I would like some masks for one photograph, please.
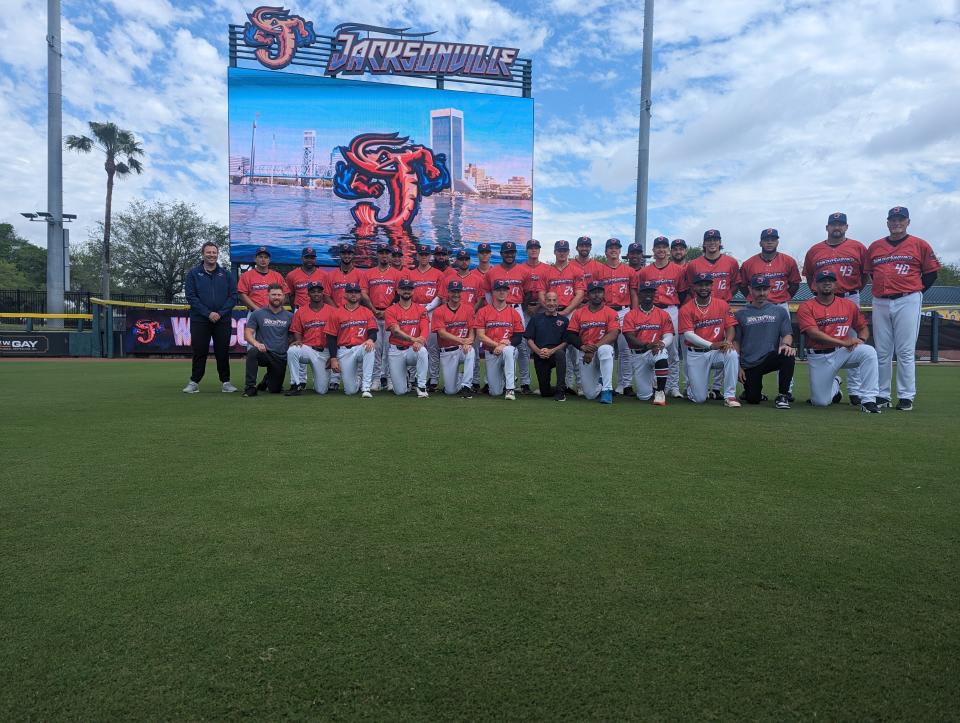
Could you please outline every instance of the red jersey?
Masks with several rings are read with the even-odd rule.
[[[401,332],[409,336],[426,339],[430,332],[430,324],[423,304],[412,303],[406,310],[398,302],[385,309],[384,317],[385,327],[388,331],[394,326],[398,326]],[[401,349],[405,349],[412,345],[408,341],[392,336],[389,343]]]
[[[268,287],[272,284],[280,284],[287,295],[290,290],[284,277],[277,271],[269,269],[264,275],[252,267],[240,275],[237,286],[238,293],[245,293],[257,308],[262,308],[268,304]]]
[[[600,339],[610,331],[620,329],[619,321],[616,311],[605,305],[595,312],[590,310],[588,306],[580,306],[571,315],[568,327],[569,332],[578,333],[582,344],[597,344]]]
[[[939,270],[941,266],[930,245],[924,240],[915,236],[909,235],[896,245],[891,244],[888,238],[882,238],[872,243],[867,252],[867,265],[866,272],[872,274],[873,285],[871,294],[875,297],[918,292],[923,290],[921,275]]]
[[[325,332],[330,336],[336,335],[338,346],[354,346],[365,342],[369,336],[369,331],[377,330],[377,324],[374,315],[367,307],[359,305],[351,311],[344,307],[334,310],[331,315],[332,321],[328,326]]]
[[[810,248],[806,254],[803,266],[803,273],[811,290],[815,291],[815,274],[822,270],[833,271],[837,278],[835,289],[838,294],[845,294],[859,291],[863,285],[863,277],[867,264],[867,248],[857,240],[847,238],[838,245],[832,246],[825,241],[821,241]]]
[[[611,306],[629,307],[631,302],[630,293],[630,286],[635,274],[634,270],[626,263],[621,263],[615,268],[601,262],[595,272],[594,280],[601,280],[604,284],[604,303]]]
[[[858,306],[848,299],[835,297],[830,305],[824,305],[815,298],[805,301],[799,305],[797,316],[798,325],[801,333],[814,328],[837,339],[847,339],[851,330],[857,331],[863,328],[867,323]],[[807,337],[807,348],[832,350],[836,347]]]
[[[678,325],[680,334],[692,331],[700,337],[712,343],[724,341],[726,329],[737,325],[737,321],[727,302],[712,295],[710,303],[705,309],[701,309],[694,298],[687,301],[681,308],[679,312]]]
[[[634,333],[639,341],[646,344],[661,340],[665,334],[674,334],[674,328],[673,323],[667,311],[653,305],[648,313],[640,308],[633,309],[627,313],[623,320],[622,331]]]
[[[392,267],[382,271],[377,267],[372,267],[365,271],[368,293],[371,302],[377,310],[384,310],[393,303],[397,285],[402,275],[400,271]]]
[[[305,306],[309,304],[307,285],[312,282],[320,281],[324,286],[324,293],[328,292],[326,288],[327,284],[325,272],[316,266],[309,275],[300,266],[287,273],[286,282],[291,294],[294,294],[293,304],[297,306]]]
[[[771,285],[768,294],[769,303],[777,304],[788,302],[791,297],[789,290],[789,284],[800,284],[801,279],[797,262],[789,255],[779,252],[768,262],[764,260],[760,253],[744,261],[741,267],[740,284],[749,287],[752,276],[759,275],[769,279]],[[748,293],[748,299],[752,296]]]
[[[530,285],[528,280],[532,272],[527,265],[515,264],[512,268],[506,269],[501,265],[497,265],[491,268],[484,277],[484,292],[491,292],[494,282],[498,280],[506,280],[509,285],[509,289],[506,299],[507,304],[522,304],[525,292]]]
[[[472,307],[462,302],[454,312],[446,303],[442,304],[433,311],[432,326],[434,331],[441,330],[465,340],[469,335],[474,315]],[[448,347],[452,344],[449,340],[438,336],[438,343],[441,348]]]
[[[682,292],[690,289],[693,277],[698,273],[709,273],[714,280],[712,296],[728,302],[733,297],[736,286],[739,282],[739,265],[736,259],[726,254],[723,254],[712,262],[704,256],[700,256],[687,263],[683,279],[683,285],[677,290]]]
[[[326,333],[333,323],[333,315],[337,308],[325,303],[318,311],[313,311],[308,304],[297,309],[292,320],[290,330],[301,335],[304,344],[314,347],[325,347],[327,343]]]
[[[651,281],[657,285],[654,300],[654,304],[667,306],[679,304],[678,292],[684,273],[684,268],[670,260],[663,268],[659,268],[654,264],[650,264],[638,270],[635,274],[632,284],[632,290],[637,291],[641,282]]]
[[[585,285],[583,279],[582,271],[578,270],[578,265],[569,262],[562,270],[555,265],[550,266],[541,274],[540,289],[543,293],[553,292],[557,294],[559,307],[564,308],[569,306],[576,294],[585,292]]]
[[[441,281],[445,273],[431,266],[427,270],[422,271],[418,268],[410,269],[403,272],[403,278],[411,280],[414,284],[412,300],[417,304],[429,304],[438,294]]]
[[[543,277],[550,265],[544,262],[538,262],[534,267],[526,263],[522,264],[531,272],[524,288],[525,293],[536,293],[541,290]]]
[[[589,285],[590,281],[596,277],[600,269],[601,264],[594,259],[590,259],[584,265],[579,261],[579,257],[570,258],[570,263],[573,264],[575,269],[580,272],[585,289]]]
[[[481,330],[492,341],[509,344],[513,334],[525,332],[519,312],[509,305],[498,311],[493,305],[485,305],[473,317],[472,328]]]
[[[458,281],[462,284],[463,288],[461,295],[461,303],[474,307],[479,299],[483,298],[483,282],[484,278],[483,274],[476,269],[470,269],[465,275],[461,275],[455,270],[449,270],[443,278],[440,286],[439,293],[441,300],[446,300],[448,294],[447,290],[447,286],[450,281]]]
[[[345,287],[350,283],[359,284],[363,292],[367,292],[366,276],[364,270],[354,267],[345,274],[339,266],[327,272],[327,282],[325,285],[325,292],[332,300],[334,305],[342,308],[345,303]]]

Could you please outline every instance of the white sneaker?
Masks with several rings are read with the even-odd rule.
[[[366,390],[362,392],[361,397],[366,399],[373,398],[373,394],[368,390]]]
[[[222,393],[233,393],[238,391],[238,388],[230,382],[229,381],[222,383]]]
[[[653,405],[660,406],[666,406],[666,397],[664,392],[657,390],[654,395]]]
[[[514,390],[507,390],[505,393],[505,400],[514,401],[515,401],[516,398]]]
[[[393,385],[392,378],[388,378],[387,385],[386,387],[387,391],[393,391],[394,389]]]
[[[729,397],[724,400],[724,405],[729,408],[741,408],[741,403],[737,399],[733,397]]]
[[[428,392],[427,392],[426,388],[421,387],[417,387],[417,394],[418,398],[428,398],[429,396]]]
[[[673,389],[668,392],[671,398],[678,399],[682,399],[683,395],[679,389]]]
[[[624,387],[622,386],[617,386],[614,391],[616,395],[623,395],[624,391]]]
[[[199,384],[191,380],[182,390],[183,393],[192,394],[200,393]]]

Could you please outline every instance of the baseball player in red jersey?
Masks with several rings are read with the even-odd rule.
[[[441,303],[439,292],[444,273],[435,268],[430,262],[432,250],[428,245],[421,244],[417,248],[417,266],[405,272],[403,277],[411,280],[414,284],[412,302],[424,306],[432,326],[432,311]],[[429,378],[428,391],[436,391],[439,374],[439,349],[435,333],[431,332],[428,337],[427,346],[429,361]]]
[[[832,270],[820,270],[816,276],[817,296],[800,304],[796,319],[801,332],[806,333],[811,394],[811,403],[815,406],[828,406],[839,398],[839,379],[836,375],[840,368],[858,368],[859,387],[854,387],[851,381],[850,393],[861,397],[861,411],[877,414],[881,412],[876,402],[878,378],[877,352],[865,342],[869,339],[869,327],[858,306],[848,299],[835,297],[834,290],[837,278]]]
[[[517,251],[515,242],[503,242],[500,247],[501,263],[492,267],[485,275],[484,288],[489,300],[491,299],[493,286],[496,281],[503,281],[507,283],[508,292],[505,300],[507,304],[515,309],[520,316],[522,325],[526,324],[526,315],[524,305],[524,296],[531,288],[530,278],[533,273],[530,268],[524,264],[516,264],[516,255]],[[530,391],[530,386],[529,354],[524,355],[523,351],[518,351],[521,392],[527,395]]]
[[[433,258],[431,262],[432,266],[445,275],[450,268],[449,249],[443,245],[435,245],[433,252]]]
[[[446,284],[445,301],[434,311],[433,326],[438,338],[440,349],[440,362],[443,374],[444,392],[449,395],[455,394],[459,388],[461,398],[472,398],[471,384],[473,379],[476,356],[473,344],[475,335],[472,325],[474,315],[473,308],[462,300],[463,286],[460,281],[452,280]],[[463,366],[462,376],[458,372],[461,362]]]
[[[656,289],[653,301],[654,305],[668,313],[675,331],[678,327],[679,317],[679,303],[678,288],[684,273],[683,268],[673,261],[670,254],[670,242],[664,235],[653,240],[653,261],[635,274],[632,289],[632,301],[634,306],[639,305],[638,290],[640,285],[645,282],[652,282]],[[668,373],[666,388],[666,394],[674,398],[681,398],[680,383],[679,338],[675,332],[667,345]]]
[[[653,399],[653,405],[666,406],[666,390],[669,372],[667,350],[673,342],[675,327],[668,313],[653,303],[659,286],[653,281],[642,280],[637,287],[638,306],[627,314],[622,324],[622,333],[631,349],[633,378],[638,399],[647,400]]]
[[[351,282],[344,288],[345,300],[344,305],[332,314],[332,323],[327,331],[328,336],[335,336],[335,345],[330,348],[330,361],[332,370],[341,372],[344,393],[351,396],[358,391],[358,366],[361,370],[360,390],[363,398],[372,398],[371,390],[376,341],[378,330],[376,320],[372,311],[361,304],[362,290],[360,284]]]
[[[331,326],[335,308],[323,302],[323,286],[321,281],[312,281],[307,285],[308,303],[298,308],[293,317],[290,328],[293,338],[288,349],[288,366],[290,373],[290,389],[285,396],[299,396],[306,385],[306,366],[308,362],[313,369],[314,388],[317,394],[326,394],[329,388],[330,370],[327,329]]]
[[[385,317],[386,326],[391,335],[389,358],[389,366],[394,394],[405,395],[408,387],[407,376],[408,369],[416,367],[417,394],[419,398],[428,398],[427,383],[429,368],[429,358],[426,346],[430,331],[430,326],[424,305],[413,302],[415,284],[411,279],[404,277],[398,283],[398,301],[386,310]]]
[[[713,296],[714,279],[709,273],[698,273],[692,279],[693,296],[681,307],[679,315],[679,332],[683,337],[686,348],[687,397],[698,405],[708,399],[708,377],[711,369],[723,369],[723,395],[725,406],[734,408],[742,406],[736,398],[736,388],[739,371],[739,357],[733,342],[737,322],[726,301]]]
[[[397,246],[391,248],[390,257],[390,263],[391,267],[401,272],[405,269],[404,262],[404,257],[403,250]]]
[[[485,302],[485,295],[483,289],[484,275],[476,269],[470,269],[470,252],[462,248],[456,255],[453,266],[447,273],[441,283],[441,289],[442,301],[446,301],[446,288],[450,281],[458,281],[462,286],[461,303],[468,305],[475,313]],[[474,335],[475,364],[473,368],[472,387],[472,392],[476,393],[479,389],[480,373],[480,343],[478,335]]]
[[[643,268],[645,257],[643,245],[639,243],[633,242],[629,244],[627,252],[627,263],[634,274],[634,278],[639,271]]]
[[[384,312],[394,301],[401,272],[390,265],[391,247],[387,244],[378,244],[377,249],[377,264],[365,271],[368,297],[373,306],[378,325],[378,331],[373,378],[373,392],[389,385],[387,374],[389,347],[389,334],[385,329]]]
[[[685,269],[687,262],[686,258],[687,250],[687,245],[684,239],[676,238],[671,241],[670,246],[670,257],[681,269]]]
[[[503,393],[506,400],[515,401],[515,368],[517,356],[517,347],[521,342],[524,329],[519,310],[507,303],[507,298],[512,288],[508,280],[503,278],[493,280],[491,292],[492,298],[491,303],[481,308],[474,317],[473,325],[486,351],[486,375],[489,394],[495,397]]]
[[[776,228],[766,228],[761,233],[760,242],[761,252],[745,261],[741,264],[739,286],[741,292],[749,302],[752,279],[756,276],[762,276],[770,281],[767,302],[782,306],[789,312],[788,302],[799,289],[801,279],[797,262],[790,256],[778,251],[779,234]]]
[[[622,327],[623,319],[631,308],[631,295],[630,286],[635,272],[621,260],[622,244],[618,238],[609,238],[605,244],[605,261],[598,264],[594,279],[601,281],[604,285],[605,295],[604,304],[617,312],[618,322]],[[618,378],[614,389],[617,394],[633,395],[631,353],[625,338],[622,334],[617,337],[616,355],[618,360]]]
[[[373,311],[373,307],[367,294],[366,277],[365,271],[355,266],[355,246],[350,243],[343,243],[339,245],[340,264],[328,272],[325,280],[326,302],[341,308],[346,302],[346,286],[351,285],[358,285],[361,289],[360,304]]]
[[[478,256],[478,260],[477,271],[485,276],[486,274],[492,267],[491,259],[492,255],[492,247],[490,243],[484,242],[478,244],[477,250]]]
[[[577,348],[581,372],[583,395],[588,399],[599,398],[600,403],[611,404],[613,400],[613,384],[614,346],[620,333],[620,326],[617,312],[604,304],[604,286],[602,281],[594,278],[587,286],[588,304],[577,309],[571,317],[568,327],[568,342]]]
[[[271,256],[268,247],[262,246],[257,248],[255,255],[255,265],[240,275],[237,287],[240,302],[252,312],[257,309],[266,307],[269,303],[268,298],[268,289],[271,284],[279,284],[286,295],[291,292],[284,277],[278,272],[269,268]]]
[[[317,281],[322,284],[325,280],[325,273],[316,266],[316,252],[314,248],[308,246],[303,249],[301,255],[301,265],[287,273],[286,280],[292,298],[292,302],[295,307],[305,306],[309,303],[308,292],[308,285]]]
[[[922,296],[936,281],[940,264],[928,242],[907,232],[910,223],[909,212],[906,207],[898,206],[888,211],[887,224],[889,235],[872,243],[867,250],[867,272],[872,275],[873,312],[872,316],[879,367],[878,406],[888,406],[891,398],[893,356],[897,358],[897,410],[911,411],[916,393],[915,368],[915,349],[919,333]]]

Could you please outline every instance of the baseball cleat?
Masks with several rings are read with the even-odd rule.
[[[612,390],[603,390],[600,394],[598,399],[599,403],[606,404],[613,404],[613,394]]]
[[[731,408],[739,408],[743,405],[734,397],[729,397],[724,400],[724,406]]]
[[[436,392],[438,387],[437,382],[433,381],[428,382],[427,391],[430,392]]]
[[[238,388],[229,381],[227,381],[222,383],[221,389],[222,393],[234,393],[238,391]]]
[[[523,395],[528,395],[532,394],[532,391],[529,384],[522,384],[520,390],[520,394]]]
[[[485,395],[489,395],[489,385],[485,383],[479,392]]]
[[[504,396],[505,400],[511,401],[515,401],[516,398],[514,390],[506,390],[505,394]]]
[[[200,389],[198,383],[191,380],[182,390],[183,393],[192,394],[199,393]]]
[[[291,397],[299,396],[302,394],[302,390],[300,389],[299,385],[291,385],[288,391],[285,392],[284,396]]]
[[[682,399],[684,394],[678,389],[673,389],[668,392],[669,396],[674,399]]]
[[[374,380],[371,386],[371,391],[380,391],[382,387],[380,381],[378,380]]]
[[[473,396],[473,392],[470,386],[463,386],[460,391],[459,396],[464,399],[471,399]]]
[[[417,387],[417,398],[428,398],[429,394],[426,388],[422,387]]]
[[[708,400],[724,400],[723,394],[721,390],[713,389],[708,394]]]
[[[268,388],[266,380],[266,376],[263,381],[256,385],[256,390],[259,391],[267,391]]]
[[[913,401],[908,399],[899,399],[896,406],[896,410],[903,411],[913,411]]]
[[[370,390],[364,390],[361,395],[361,398],[367,398],[365,399],[373,398],[373,395]]]
[[[780,409],[790,409],[790,402],[788,396],[784,394],[781,394],[776,397],[775,404],[775,408]]]
[[[888,398],[881,397],[877,397],[875,401],[876,406],[880,408],[890,408],[891,404]]]
[[[566,395],[565,393],[561,391],[554,396],[554,400],[558,402],[565,402],[566,400]]]
[[[256,397],[258,394],[256,387],[249,387],[244,390],[242,397]]]
[[[664,392],[659,390],[655,392],[653,400],[653,405],[658,406],[666,406],[666,396]]]
[[[635,396],[635,394],[634,390],[632,386],[626,386],[623,390],[623,395],[626,396]]]
[[[861,397],[857,395],[849,394],[849,402],[851,406],[860,406],[862,402]]]
[[[864,402],[861,406],[861,411],[865,413],[876,414],[880,414],[881,411],[876,402]]]
[[[328,391],[335,392],[339,391],[340,387],[339,383],[334,382],[329,385],[328,390]]]

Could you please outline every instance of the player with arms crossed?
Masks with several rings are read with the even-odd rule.
[[[306,365],[309,363],[313,370],[314,388],[317,394],[326,394],[329,388],[330,372],[330,357],[328,347],[327,329],[332,322],[332,315],[337,309],[323,302],[323,284],[319,281],[312,281],[307,285],[308,303],[298,308],[293,317],[291,328],[293,338],[288,349],[288,362],[290,373],[290,388],[285,396],[300,396],[306,385]]]
[[[486,356],[486,376],[490,396],[498,397],[502,392],[506,400],[515,401],[517,346],[521,342],[524,329],[520,314],[515,308],[507,303],[508,294],[512,291],[508,279],[500,278],[492,281],[492,303],[481,308],[474,318],[473,327],[479,335],[482,344],[488,352]]]
[[[920,325],[922,296],[936,281],[940,264],[928,242],[907,232],[910,223],[909,212],[906,207],[898,206],[888,211],[887,224],[889,235],[872,243],[867,252],[867,270],[873,277],[873,309],[872,316],[879,369],[878,405],[882,407],[890,405],[892,378],[892,361],[897,358],[897,410],[911,411],[916,393],[915,366],[915,351]]]
[[[332,322],[326,332],[329,337],[335,337],[335,344],[329,348],[331,370],[340,372],[342,377],[343,390],[346,395],[354,395],[358,390],[358,366],[361,370],[360,389],[362,398],[372,398],[371,388],[378,328],[373,312],[367,307],[360,304],[362,292],[360,284],[350,282],[344,288],[345,300],[344,306],[332,314]]]
[[[881,413],[876,402],[878,377],[877,354],[874,348],[865,343],[869,338],[869,327],[859,308],[849,299],[838,298],[833,294],[837,278],[833,271],[823,270],[816,275],[817,296],[802,303],[797,314],[799,329],[807,336],[808,360],[812,405],[827,406],[839,399],[839,378],[835,375],[840,368],[859,368],[859,387],[850,387],[850,394],[856,394],[861,400],[861,411],[874,414]]]
[[[459,280],[447,281],[445,295],[447,300],[434,311],[433,322],[440,349],[440,363],[443,376],[444,390],[447,395],[454,395],[459,389],[461,398],[472,398],[471,382],[473,378],[476,356],[473,344],[474,340],[474,331],[472,327],[474,313],[470,304],[462,303],[463,285]],[[463,366],[462,376],[458,373],[461,362]]]
[[[566,340],[578,350],[578,361],[581,369],[582,391],[586,399],[598,399],[600,403],[609,404],[613,403],[613,386],[614,346],[620,333],[620,328],[617,312],[604,305],[604,285],[602,281],[595,279],[588,284],[587,291],[588,305],[579,307],[570,318]]]
[[[736,387],[739,369],[739,357],[733,342],[737,322],[726,301],[713,296],[713,279],[709,273],[697,273],[692,279],[693,297],[684,304],[679,313],[679,331],[685,342],[687,389],[688,398],[695,403],[704,403],[708,398],[708,378],[711,369],[721,369],[723,377],[723,396],[725,406],[735,408],[742,406],[736,398]]]
[[[765,399],[762,393],[762,381],[765,374],[778,370],[778,395],[775,402],[776,409],[790,409],[790,390],[794,373],[796,352],[793,347],[792,326],[789,311],[779,304],[775,305],[766,300],[771,288],[771,279],[763,274],[755,274],[750,281],[750,304],[736,312],[735,345],[740,358],[739,380],[744,384],[744,400],[750,404],[757,404]]]
[[[674,332],[673,321],[665,310],[656,306],[654,300],[659,287],[654,281],[644,280],[634,290],[639,304],[624,317],[622,331],[631,350],[633,378],[638,399],[645,401],[653,399],[653,405],[666,406],[666,389],[669,373],[668,354],[667,350],[673,342]]]
[[[405,395],[408,389],[407,370],[415,366],[418,398],[426,398],[430,395],[427,390],[427,381],[429,369],[429,358],[426,346],[430,332],[430,328],[424,305],[413,303],[414,281],[408,278],[402,278],[398,283],[398,301],[387,309],[385,316],[385,325],[391,336],[389,359],[390,376],[395,395]]]

